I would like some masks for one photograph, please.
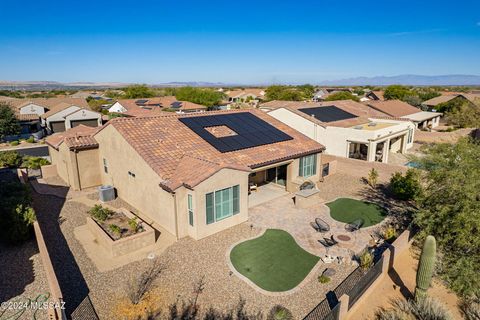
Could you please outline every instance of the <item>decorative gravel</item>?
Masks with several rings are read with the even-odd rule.
[[[34,301],[40,294],[48,294],[49,290],[46,277],[36,242],[34,239],[15,247],[0,245],[0,302],[6,302],[10,303],[19,302],[25,303],[30,299]],[[28,308],[19,319],[33,319],[34,312],[37,320],[48,319],[47,309],[40,309],[35,313],[34,309]],[[0,308],[0,318],[9,318],[19,310],[7,310]],[[39,298],[39,302],[44,301]]]
[[[300,291],[285,296],[273,297],[262,294],[232,273],[227,264],[227,253],[232,244],[259,234],[260,229],[251,229],[247,222],[196,242],[189,238],[181,239],[166,250],[158,259],[167,267],[160,277],[157,289],[162,299],[167,305],[179,299],[192,299],[194,286],[202,277],[205,282],[205,288],[199,299],[199,304],[205,309],[211,306],[222,310],[236,306],[241,296],[245,299],[247,310],[266,312],[276,304],[282,304],[291,310],[297,319],[305,315],[323,299],[328,291],[333,289],[355,267],[351,266],[331,264],[327,266],[338,271],[328,284],[320,284],[316,279],[318,275],[313,276]],[[142,270],[150,261],[146,259],[108,272],[100,273],[86,255],[83,248],[74,236],[73,229],[86,223],[88,206],[72,201],[64,202],[56,197],[34,194],[34,203],[42,225],[49,225],[45,229],[47,245],[51,251],[52,258],[69,313],[73,310],[88,293],[101,319],[110,319],[114,316],[115,306],[119,300],[125,296],[125,288],[129,278]],[[319,275],[325,268],[321,267],[318,271]],[[59,229],[57,220],[61,222]]]

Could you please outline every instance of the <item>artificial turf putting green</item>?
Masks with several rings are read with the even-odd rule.
[[[230,253],[230,258],[233,265],[237,271],[249,279],[261,288],[268,291],[277,292],[286,291],[294,288],[306,277],[319,260],[319,257],[311,254],[304,250],[297,244],[292,236],[286,231],[274,229],[268,229],[263,235],[257,238],[245,241],[235,246]]]
[[[364,220],[364,225],[361,227],[368,227],[379,223],[384,220],[387,214],[386,210],[378,205],[373,203],[358,200],[347,198],[340,198],[326,204],[330,209],[330,213],[333,218],[338,221],[346,223],[350,223],[360,218]]]

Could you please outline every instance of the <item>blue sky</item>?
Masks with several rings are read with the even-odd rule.
[[[364,76],[411,74],[435,75],[450,74],[480,74],[480,0],[459,0],[454,2],[442,0],[322,1],[260,1],[144,1],[32,1],[2,1],[0,15],[0,80],[31,80],[160,83],[174,81],[201,81],[254,84],[259,83],[313,83],[324,80]]]

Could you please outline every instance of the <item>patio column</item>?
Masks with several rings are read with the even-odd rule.
[[[383,163],[387,163],[388,161],[389,151],[390,139],[389,139],[384,142],[383,150],[383,154],[382,161]]]
[[[368,147],[367,157],[367,161],[371,162],[375,161],[376,148],[377,144],[376,142],[369,142]]]

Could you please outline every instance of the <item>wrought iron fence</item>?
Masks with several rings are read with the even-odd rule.
[[[303,320],[338,320],[339,315],[340,303],[338,300],[341,296],[345,294],[349,296],[349,301],[348,310],[353,306],[363,294],[382,273],[383,261],[383,255],[375,262],[374,266],[365,272],[362,268],[358,267],[331,292],[327,294],[327,298],[318,304]]]
[[[349,310],[354,305],[363,294],[382,273],[383,259],[383,255],[376,263],[372,268],[370,268],[350,290],[348,293],[349,299]]]
[[[328,299],[326,298],[315,307],[303,320],[338,320],[339,315],[340,303],[337,303],[332,309],[330,306]]]

